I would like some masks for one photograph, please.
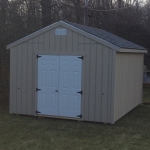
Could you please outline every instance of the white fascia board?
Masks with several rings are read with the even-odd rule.
[[[149,52],[145,49],[141,50],[135,49],[125,49],[121,48],[120,51],[120,52],[125,53],[147,53]]]
[[[14,42],[6,46],[8,47],[5,48],[9,49],[24,42],[29,40],[35,37],[48,31],[59,26],[64,26],[64,27],[74,31],[74,32],[78,32],[77,33],[82,35],[82,34],[87,37],[97,42],[107,46],[119,52],[120,51],[120,47],[114,45],[108,42],[93,35],[84,31],[73,26],[65,22],[61,21],[57,22],[44,28],[33,33],[29,35]]]
[[[59,22],[61,21],[57,22],[46,27],[41,29],[42,30],[39,30],[31,34],[16,41],[6,46],[8,47],[5,48],[9,49],[19,44],[31,39],[35,37],[48,31],[52,29],[58,27],[56,26],[60,26],[61,23]]]
[[[27,36],[12,43],[6,46],[8,47],[5,48],[9,49],[19,44],[29,40],[33,38],[50,30],[54,28],[57,28],[58,26],[62,26],[71,30],[78,33],[79,34],[83,35],[97,42],[102,44],[103,45],[107,46],[117,51],[118,52],[123,52],[138,53],[147,53],[147,50],[142,50],[128,49],[124,49],[117,46],[106,41],[91,34],[82,30],[71,25],[67,23],[62,21],[59,21],[55,23],[46,27],[31,34]]]

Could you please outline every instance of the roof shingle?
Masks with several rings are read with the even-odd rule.
[[[74,23],[65,21],[65,23],[66,23],[72,26],[84,31],[97,37],[104,40],[117,46],[121,48],[132,49],[146,50],[145,49],[145,48],[129,41],[115,35],[104,30],[90,27]]]

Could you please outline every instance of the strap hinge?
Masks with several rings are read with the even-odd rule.
[[[83,56],[79,57],[78,58],[83,60]]]
[[[40,91],[41,89],[36,88],[36,91]]]
[[[43,56],[37,55],[37,59],[38,58]]]
[[[82,95],[83,93],[83,91],[79,91],[81,92],[76,92]]]
[[[77,117],[82,118],[82,114],[78,115],[77,116]]]
[[[42,112],[40,112],[36,110],[36,114],[40,113]]]

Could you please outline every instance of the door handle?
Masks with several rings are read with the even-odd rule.
[[[55,90],[55,92],[58,92],[58,90]]]

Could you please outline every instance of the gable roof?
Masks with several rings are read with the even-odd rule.
[[[145,48],[129,41],[115,35],[104,30],[90,27],[74,23],[70,22],[68,22],[64,21],[67,23],[79,29],[89,33],[108,42],[109,42],[121,48],[132,49],[146,50],[145,49]]]
[[[145,48],[131,42],[119,37],[104,30],[94,28],[78,24],[65,21],[59,21],[57,22],[52,24],[46,27],[31,34],[10,44],[8,46],[7,44],[7,49],[9,49],[24,42],[33,38],[39,35],[49,31],[60,26],[62,26],[69,29],[74,31],[80,34],[82,34],[87,37],[92,39],[102,44],[112,48],[119,52],[125,52],[142,53],[147,53],[147,51]]]

